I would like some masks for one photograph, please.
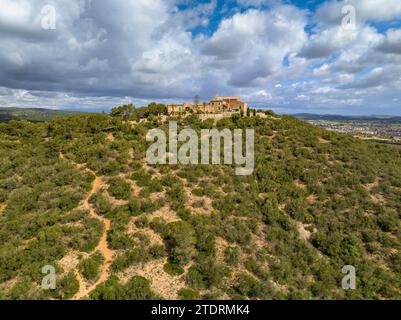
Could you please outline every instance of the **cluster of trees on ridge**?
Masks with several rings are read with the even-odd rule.
[[[116,117],[121,118],[125,120],[134,120],[147,119],[153,116],[167,115],[168,114],[166,105],[153,102],[146,106],[137,108],[132,104],[122,105],[112,109],[111,114],[112,117]],[[252,116],[250,115],[256,116],[257,110],[249,108],[247,110],[246,116]],[[259,111],[270,115],[274,115],[273,111],[267,110]],[[245,116],[242,110],[240,115]]]

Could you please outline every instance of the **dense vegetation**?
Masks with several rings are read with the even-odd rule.
[[[81,204],[92,188],[95,176],[84,168],[92,170],[102,180],[102,187],[88,200],[97,214],[112,222],[107,235],[108,244],[114,253],[108,280],[99,284],[88,296],[93,299],[151,299],[158,298],[203,299],[238,298],[261,299],[377,299],[401,298],[401,159],[398,151],[388,147],[325,131],[288,116],[236,116],[215,122],[211,119],[202,122],[197,116],[176,119],[181,127],[202,128],[255,128],[255,170],[252,176],[236,176],[233,166],[199,166],[166,165],[150,166],[145,163],[146,142],[145,137],[148,130],[155,127],[168,128],[167,118],[158,116],[160,106],[154,105],[151,113],[141,108],[141,115],[127,107],[114,111],[113,115],[80,115],[58,118],[47,123],[35,124],[23,121],[0,124],[0,299],[70,299],[79,289],[78,275],[89,283],[95,283],[104,262],[103,256],[96,250],[104,228],[103,223],[88,213]],[[158,291],[158,277],[143,273],[148,265],[154,265],[164,273],[162,281],[179,279],[180,287],[168,296]],[[42,290],[40,286],[43,276],[41,270],[44,265],[55,265],[57,273],[57,290]],[[357,289],[346,291],[341,288],[342,270],[343,265],[354,265],[357,273]],[[128,121],[137,117],[148,117],[148,121]]]

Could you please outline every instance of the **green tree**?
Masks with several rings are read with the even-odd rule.
[[[80,263],[80,270],[82,274],[87,280],[92,281],[96,279],[99,274],[100,270],[100,268],[104,260],[104,258],[101,254],[100,252],[96,252],[86,259],[83,259]]]
[[[112,109],[111,114],[112,117],[117,117],[122,118],[125,120],[126,120],[132,116],[134,114],[135,108],[136,107],[131,104],[126,104],[128,105],[123,105]]]
[[[51,294],[57,299],[61,299],[65,300],[70,299],[78,292],[79,288],[79,283],[74,272],[71,271],[66,275],[59,281],[56,284],[56,290]]]
[[[130,197],[132,193],[132,189],[129,183],[124,180],[123,178],[117,177],[113,177],[109,179],[109,186],[108,191],[111,195],[117,199],[121,199],[128,200]]]
[[[167,242],[167,247],[170,253],[171,258],[173,262],[184,265],[188,263],[193,256],[195,252],[195,245],[196,241],[195,232],[191,225],[184,221],[179,221],[168,224],[164,236]]]

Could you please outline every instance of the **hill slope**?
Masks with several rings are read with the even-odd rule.
[[[13,120],[25,120],[35,122],[43,122],[48,121],[58,116],[65,116],[75,114],[79,112],[59,110],[55,110],[35,108],[10,108],[0,107],[0,122],[7,122]]]
[[[401,281],[401,161],[399,152],[387,147],[326,131],[287,116],[279,118],[243,118],[223,119],[217,123],[217,128],[255,128],[255,174],[243,177],[236,176],[232,166],[150,166],[145,163],[146,142],[145,137],[148,129],[160,126],[167,130],[167,124],[156,119],[139,123],[125,123],[105,115],[80,115],[57,119],[47,124],[16,123],[0,124],[0,297],[6,299],[28,298],[33,299],[47,298],[68,299],[86,296],[92,299],[214,298],[219,299],[287,299],[400,298]],[[354,265],[357,272],[357,290],[344,291],[341,287],[343,265]],[[44,265],[56,266],[57,286],[55,290],[43,290],[39,287],[43,277],[41,270]],[[213,121],[192,117],[179,120],[181,127],[212,128]]]

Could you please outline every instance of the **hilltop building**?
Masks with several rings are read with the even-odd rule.
[[[205,114],[206,113],[219,114],[228,113],[232,113],[236,112],[240,113],[241,111],[246,114],[248,107],[247,103],[241,101],[240,97],[236,96],[227,96],[225,97],[221,96],[217,96],[208,103],[194,104],[173,104],[167,105],[168,113],[171,114],[199,113]]]

